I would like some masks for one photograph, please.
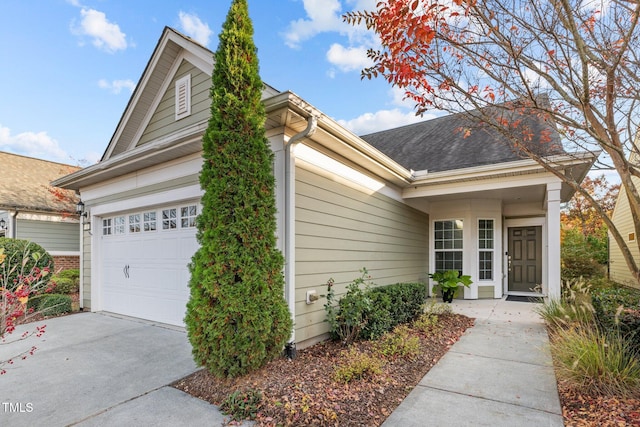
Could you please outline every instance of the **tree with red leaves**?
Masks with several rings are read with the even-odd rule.
[[[382,48],[369,50],[368,55],[374,64],[362,72],[362,78],[383,77],[392,85],[404,89],[406,98],[415,103],[417,115],[432,109],[466,114],[475,122],[507,137],[513,146],[557,176],[588,201],[601,217],[623,253],[630,270],[640,282],[640,271],[625,241],[613,223],[609,212],[574,179],[555,166],[553,158],[530,149],[527,143],[532,137],[531,130],[520,120],[526,115],[534,115],[556,126],[562,138],[563,147],[568,153],[601,155],[596,166],[616,170],[628,196],[636,229],[636,235],[640,235],[640,192],[632,177],[640,177],[640,166],[637,162],[636,138],[640,116],[640,32],[638,28],[640,2],[632,0],[386,0],[378,3],[375,11],[359,11],[347,13],[343,18],[352,25],[364,24],[379,36]],[[552,139],[541,135],[539,140],[553,143]],[[461,129],[467,135],[475,129]]]

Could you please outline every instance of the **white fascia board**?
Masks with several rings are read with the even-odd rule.
[[[467,181],[435,182],[427,186],[418,186],[404,189],[403,194],[403,198],[431,197],[435,196],[468,193],[529,186],[542,185],[546,185],[558,182],[558,178],[548,173],[544,174],[540,173],[535,175],[507,176],[509,177],[496,178],[489,177],[483,180],[478,179]]]
[[[315,115],[318,119],[318,127],[334,141],[356,154],[386,171],[403,183],[407,184],[411,181],[413,172],[405,168],[368,143],[304,100],[293,92],[288,91],[264,100],[266,113],[283,108],[287,108],[306,119]],[[368,169],[366,164],[360,165]]]
[[[113,171],[120,167],[152,156],[161,150],[171,148],[179,140],[183,140],[183,143],[200,143],[203,133],[207,126],[207,122],[203,122],[180,130],[155,141],[135,148],[129,151],[124,152],[114,157],[86,168],[52,181],[52,185],[64,188],[69,185],[75,184],[82,181],[85,178],[98,174],[103,173],[108,170]]]

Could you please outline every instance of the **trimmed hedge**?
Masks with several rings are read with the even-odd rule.
[[[54,291],[60,294],[68,294],[75,293],[79,291],[79,282],[80,284],[79,269],[71,269],[69,270],[65,270],[58,273],[51,278],[51,281],[56,284]]]
[[[636,352],[640,353],[640,290],[626,287],[610,287],[593,290],[591,296],[597,322],[599,326],[608,331],[618,331],[629,340]],[[622,305],[623,311],[617,312]]]
[[[37,311],[41,312],[44,315],[49,316],[62,314],[72,312],[72,300],[69,295],[57,294],[44,294],[38,297],[38,301],[39,299]]]
[[[367,322],[362,332],[361,336],[365,339],[374,339],[391,330],[397,325],[407,323],[414,320],[422,313],[424,304],[427,297],[427,285],[423,283],[400,283],[372,288],[369,290],[368,295],[371,301],[371,308],[367,315]]]
[[[20,265],[22,263],[25,252],[28,252],[27,260],[22,269],[17,268],[8,276],[7,284],[9,289],[21,274],[30,274],[35,267],[42,269],[48,267],[53,273],[54,269],[54,262],[52,257],[43,247],[36,243],[25,240],[9,238],[0,238],[0,248],[4,248],[4,253],[7,257],[5,261],[5,265],[8,263]],[[46,285],[52,276],[48,275],[43,278],[43,285]],[[36,261],[32,255],[39,252],[40,256]]]

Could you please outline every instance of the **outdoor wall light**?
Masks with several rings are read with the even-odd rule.
[[[0,218],[0,230],[6,230],[6,221],[3,217],[1,220]]]
[[[81,200],[77,203],[76,207],[76,211],[77,215],[84,217],[87,217],[87,212],[84,211],[85,207],[85,205]]]

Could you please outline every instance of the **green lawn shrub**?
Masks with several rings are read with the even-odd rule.
[[[334,372],[333,379],[337,382],[348,383],[354,380],[365,378],[369,378],[382,373],[382,369],[384,365],[384,361],[380,358],[372,354],[361,352],[356,347],[352,347],[347,350],[341,352],[340,358],[340,362],[337,366]]]
[[[368,293],[371,303],[370,311],[366,314],[367,322],[362,332],[363,339],[374,339],[393,329],[397,325],[408,323],[418,318],[422,314],[424,305],[427,295],[427,289],[425,283],[399,283],[390,285],[371,288]]]
[[[230,415],[232,420],[237,422],[247,420],[254,420],[257,415],[259,407],[262,402],[262,395],[259,390],[250,389],[246,390],[237,390],[227,396],[220,406],[221,411],[226,415]]]
[[[592,298],[596,319],[598,324],[603,330],[610,331],[618,331],[623,338],[629,341],[634,351],[640,355],[640,290],[626,287],[617,286],[615,287],[603,288],[592,291]]]
[[[398,325],[413,321],[422,314],[427,292],[425,283],[401,283],[377,287],[372,287],[372,282],[365,281],[370,278],[366,269],[362,269],[361,276],[353,280],[347,287],[347,291],[339,300],[337,304],[334,303],[335,295],[333,278],[328,281],[327,301],[325,308],[330,328],[330,334],[333,339],[337,339],[348,345],[360,338],[369,340],[378,338]]]
[[[36,311],[40,312],[44,315],[49,316],[58,315],[71,312],[72,310],[72,300],[69,295],[59,294],[43,294],[39,296]]]
[[[412,334],[410,328],[405,324],[397,325],[393,330],[382,335],[379,340],[375,342],[375,347],[378,352],[385,357],[393,359],[398,358],[403,358],[412,359],[420,352],[420,341],[418,337]]]
[[[51,281],[56,284],[54,291],[61,294],[68,294],[77,293],[79,290],[80,278],[80,274],[78,269],[68,269],[60,272],[52,276]]]

